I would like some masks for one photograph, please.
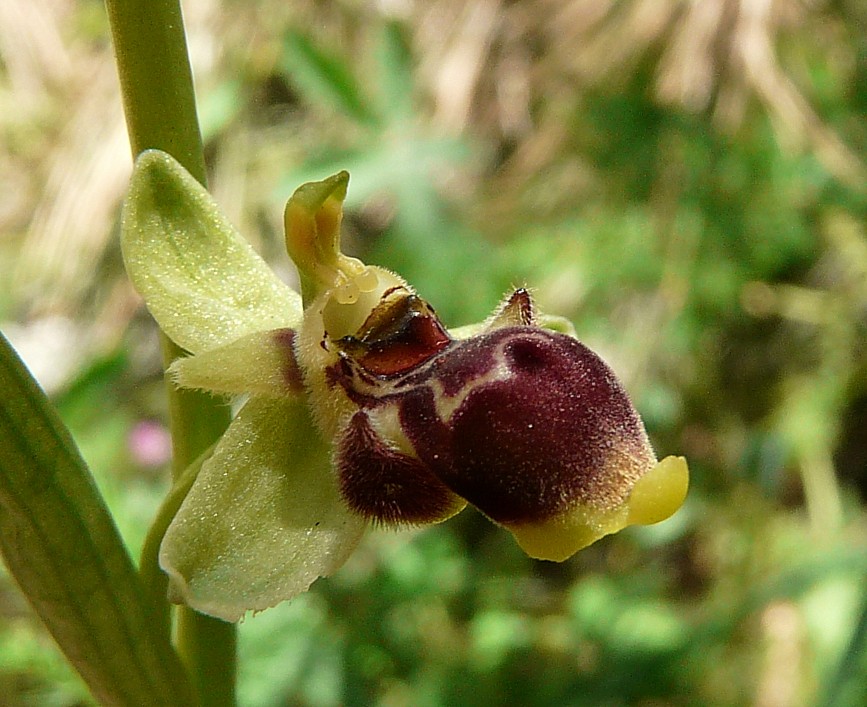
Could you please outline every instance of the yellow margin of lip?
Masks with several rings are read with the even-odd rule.
[[[684,457],[669,456],[659,462],[637,481],[625,503],[614,510],[604,511],[581,505],[567,513],[539,523],[518,525],[508,527],[523,550],[532,558],[562,562],[580,550],[606,535],[615,533],[629,525],[657,523],[671,516],[684,502],[688,487],[688,466]]]
[[[688,490],[689,476],[688,466],[685,458],[681,456],[668,456],[659,462],[647,473],[638,480],[633,488],[628,501],[629,512],[627,524],[653,524],[666,519],[679,509],[684,501]]]

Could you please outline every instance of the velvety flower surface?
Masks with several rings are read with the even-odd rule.
[[[138,159],[123,216],[123,253],[131,278],[165,333],[193,355],[175,362],[170,371],[177,385],[249,397],[201,470],[163,540],[159,561],[169,576],[172,596],[203,612],[231,621],[290,598],[342,565],[369,525],[396,526],[442,522],[469,503],[509,531],[531,557],[561,561],[603,536],[631,524],[654,523],[671,515],[684,501],[689,476],[683,457],[656,459],[639,416],[607,364],[575,339],[567,321],[537,314],[526,290],[513,292],[484,323],[448,331],[431,308],[400,276],[341,254],[339,246],[340,219],[348,181],[346,173],[300,187],[286,205],[286,246],[299,271],[304,299],[283,284],[226,221],[207,193],[169,155],[151,150]]]

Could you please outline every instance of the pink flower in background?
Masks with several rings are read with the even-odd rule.
[[[167,428],[160,422],[153,420],[142,420],[134,425],[127,436],[127,443],[129,451],[133,459],[139,466],[151,468],[165,465],[171,460],[172,452],[171,436]]]

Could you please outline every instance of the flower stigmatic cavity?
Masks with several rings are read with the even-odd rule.
[[[530,557],[561,561],[600,538],[631,524],[655,523],[675,513],[685,498],[689,474],[683,457],[669,457],[657,462],[640,418],[609,366],[574,337],[568,322],[536,313],[530,293],[522,288],[509,295],[484,323],[449,332],[429,303],[398,275],[341,254],[339,232],[348,174],[301,186],[285,210],[287,250],[299,269],[303,299],[279,283],[223,217],[205,192],[165,153],[148,152],[138,160],[123,218],[124,254],[131,277],[165,332],[195,355],[176,362],[170,371],[179,385],[250,397],[199,475],[165,537],[160,557],[176,599],[228,621],[291,597],[341,565],[369,525],[392,527],[442,522],[470,504],[510,532]]]

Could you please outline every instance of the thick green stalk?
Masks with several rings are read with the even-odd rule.
[[[171,153],[201,184],[207,183],[201,137],[196,111],[194,91],[179,0],[106,0],[130,141],[134,156],[151,147]],[[235,660],[235,626],[181,608],[178,621],[178,649],[198,690],[202,704],[217,707],[234,704]],[[178,390],[169,384],[168,393],[174,453],[173,470],[176,478],[220,437],[229,421],[228,410],[205,394]],[[163,336],[163,356],[166,366],[182,352]]]
[[[106,0],[131,147],[135,156],[147,148],[158,148],[171,154],[203,185],[206,179],[203,152],[181,10],[178,0]]]

